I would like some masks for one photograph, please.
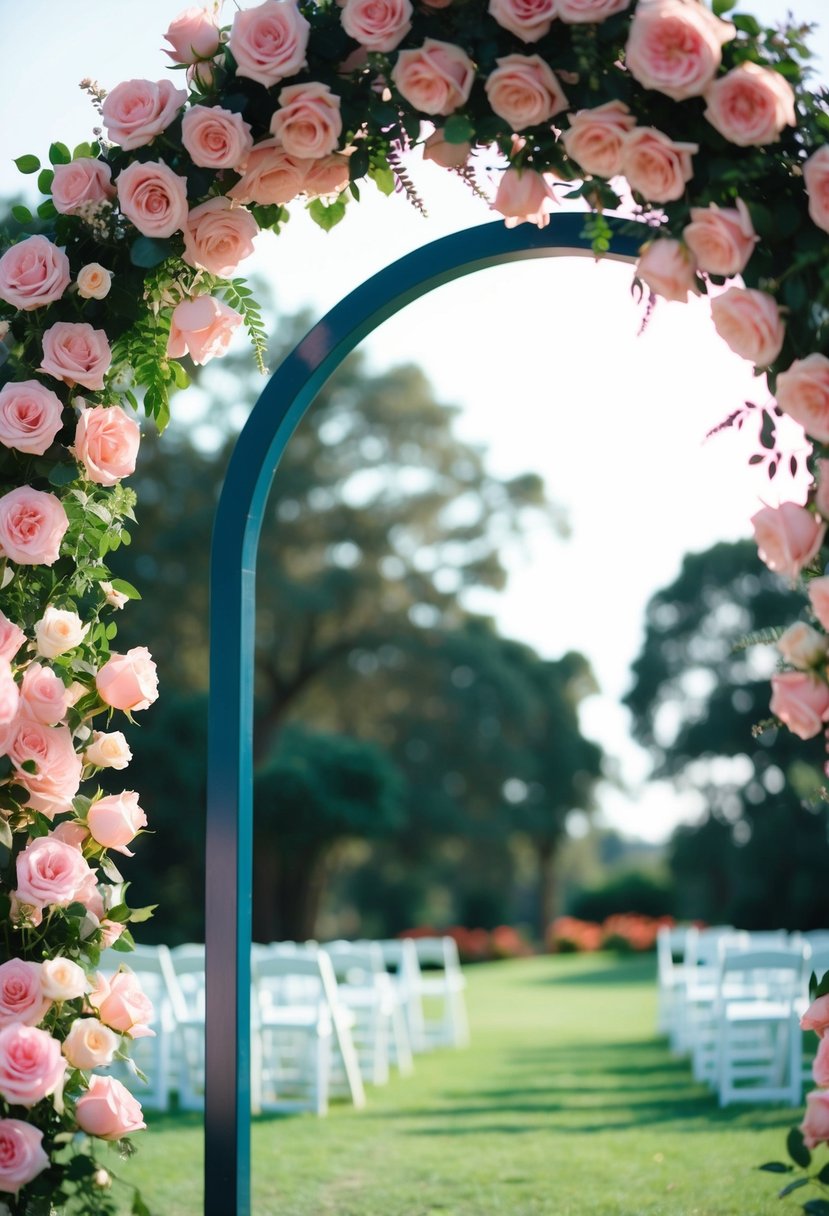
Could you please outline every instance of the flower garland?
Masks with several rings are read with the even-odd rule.
[[[53,143],[46,168],[31,154],[16,161],[21,172],[35,174],[43,199],[36,212],[14,208],[20,234],[0,249],[0,512],[0,895],[5,949],[0,969],[0,1194],[13,1214],[35,1201],[60,1205],[74,1196],[86,1213],[112,1211],[108,1172],[97,1162],[97,1140],[119,1141],[144,1126],[139,1104],[117,1080],[99,1073],[149,1028],[150,1008],[128,969],[106,978],[96,971],[103,948],[130,949],[129,925],[150,913],[130,908],[113,854],[124,853],[148,822],[134,791],[105,795],[94,783],[101,769],[125,769],[131,754],[122,732],[106,729],[115,710],[130,717],[156,700],[156,669],[145,647],[118,654],[114,613],[139,594],[109,571],[108,556],[128,541],[135,497],[123,483],[136,466],[139,409],[165,427],[171,393],[189,382],[181,358],[201,364],[225,352],[237,328],[246,326],[262,370],[265,341],[259,308],[237,270],[261,230],[281,231],[296,201],[326,230],[341,220],[368,178],[384,195],[399,190],[421,207],[413,180],[417,149],[480,193],[472,151],[493,148],[507,161],[491,205],[508,223],[547,224],[557,190],[587,202],[586,227],[597,255],[610,249],[604,213],[630,199],[654,230],[639,259],[635,280],[653,294],[676,301],[710,290],[715,327],[731,348],[765,374],[775,397],[760,406],[762,460],[772,478],[780,466],[774,423],[784,412],[802,424],[812,444],[809,501],[760,510],[753,520],[762,559],[789,579],[807,577],[811,619],[792,626],[778,643],[787,669],[774,677],[771,711],[788,728],[807,739],[829,723],[829,578],[823,576],[829,497],[829,116],[824,93],[808,88],[807,28],[767,29],[749,14],[727,19],[729,0],[596,0],[264,0],[221,23],[215,10],[188,9],[169,25],[167,53],[183,82],[130,80],[105,90],[83,82],[101,118],[95,141],[73,149]]]

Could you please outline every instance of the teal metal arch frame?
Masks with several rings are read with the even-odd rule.
[[[211,555],[210,622],[210,686],[206,871],[206,979],[205,1216],[250,1216],[250,947],[252,932],[252,780],[253,680],[255,629],[255,568],[261,526],[274,473],[291,435],[325,382],[360,341],[398,311],[437,287],[483,269],[536,258],[592,255],[583,213],[561,213],[544,230],[525,223],[510,230],[499,220],[446,236],[398,260],[354,290],[313,327],[272,376],[255,405],[232,453],[216,514]],[[643,241],[630,220],[608,218],[612,239],[608,259],[633,262]]]

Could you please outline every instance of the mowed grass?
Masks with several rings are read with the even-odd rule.
[[[738,1106],[721,1111],[708,1091],[692,1082],[687,1064],[671,1058],[664,1041],[654,1036],[655,992],[653,961],[597,955],[538,958],[476,966],[467,971],[472,1047],[463,1051],[444,1051],[417,1058],[415,1075],[368,1092],[368,1107],[360,1113],[338,1103],[324,1120],[308,1115],[256,1118],[253,1129],[255,1216],[604,1216],[782,1216],[792,1206],[775,1198],[781,1180],[756,1168],[762,1161],[784,1159],[783,1137],[800,1113],[781,1107]],[[117,1172],[139,1184],[155,1216],[198,1216],[202,1202],[202,1153],[200,1116],[149,1116],[150,1131],[136,1139],[141,1151]]]

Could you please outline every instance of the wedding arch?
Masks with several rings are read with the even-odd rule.
[[[45,196],[35,212],[16,206],[0,250],[0,562],[2,589],[0,624],[0,909],[7,948],[0,970],[0,1195],[15,1216],[32,1200],[56,1207],[75,1196],[89,1213],[111,1211],[94,1145],[144,1128],[140,1105],[118,1081],[99,1072],[145,1032],[152,1011],[128,970],[106,978],[95,971],[103,947],[132,948],[130,929],[151,910],[130,908],[115,853],[126,854],[148,822],[135,791],[105,796],[94,782],[102,768],[126,769],[131,755],[123,732],[105,729],[116,710],[130,718],[157,699],[156,670],[146,646],[118,653],[114,614],[139,593],[111,575],[108,555],[129,540],[141,409],[163,430],[173,390],[187,386],[184,356],[199,365],[223,353],[243,325],[264,371],[265,338],[259,307],[237,270],[261,230],[282,231],[290,205],[303,205],[324,229],[340,222],[368,184],[422,206],[414,181],[419,150],[480,194],[475,150],[501,160],[492,206],[506,220],[439,241],[370,280],[320,322],[272,379],[238,443],[217,519],[212,610],[239,645],[212,645],[209,841],[206,1211],[215,1216],[249,1212],[247,1080],[252,622],[255,551],[265,496],[280,452],[313,396],[347,351],[386,316],[443,281],[499,262],[568,252],[635,259],[640,288],[673,301],[707,291],[716,329],[734,351],[764,373],[774,397],[758,407],[761,452],[771,479],[780,467],[774,423],[784,413],[803,425],[810,444],[808,501],[761,509],[753,519],[761,560],[806,590],[810,607],[778,640],[783,668],[772,678],[771,714],[802,739],[822,733],[829,718],[829,578],[823,575],[829,504],[829,110],[824,92],[809,88],[806,28],[769,29],[723,0],[561,0],[263,0],[221,25],[214,11],[189,8],[169,25],[168,54],[187,82],[130,80],[109,90],[84,82],[101,117],[95,140],[74,149],[53,142],[46,167],[32,154],[17,159]],[[557,190],[586,208],[549,221]]]

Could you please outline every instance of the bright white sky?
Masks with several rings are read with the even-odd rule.
[[[506,475],[532,468],[544,476],[551,495],[568,509],[572,538],[564,544],[539,528],[522,550],[508,554],[512,575],[508,593],[472,605],[496,615],[502,629],[553,657],[572,647],[590,656],[603,692],[585,705],[583,726],[620,760],[628,791],[604,790],[604,819],[628,833],[659,840],[696,807],[662,784],[647,783],[648,759],[629,741],[627,715],[619,704],[641,641],[644,610],[649,596],[676,575],[683,553],[750,534],[749,518],[761,502],[789,496],[785,484],[772,487],[746,465],[751,439],[728,433],[704,443],[705,432],[748,398],[765,401],[766,387],[715,335],[705,301],[659,305],[644,336],[636,338],[641,312],[630,299],[630,267],[569,258],[490,270],[437,290],[384,325],[366,344],[376,365],[413,359],[424,367],[443,399],[463,405],[462,433],[489,448],[493,468]],[[77,82],[89,75],[108,88],[131,76],[157,79],[165,72],[162,33],[185,4],[170,0],[74,0],[70,9],[49,0],[28,0],[25,5],[3,5],[5,92],[17,102],[0,129],[0,197],[32,187],[10,162],[31,151],[43,159],[54,138],[71,145],[88,138],[96,117]],[[454,177],[413,157],[411,173],[431,211],[427,222],[399,196],[384,200],[369,184],[340,227],[325,235],[297,208],[283,237],[263,236],[249,270],[267,272],[282,312],[307,307],[319,318],[348,291],[395,259],[439,236],[493,218],[485,205]],[[791,7],[800,21],[821,20],[822,0],[751,0],[739,8],[769,21],[782,20]],[[829,22],[812,39],[824,65],[829,62]]]

